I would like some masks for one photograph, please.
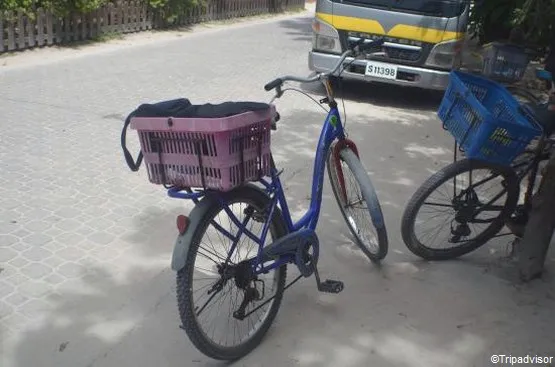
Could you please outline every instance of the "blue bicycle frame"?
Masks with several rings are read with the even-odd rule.
[[[270,181],[263,178],[258,181],[263,185],[272,199],[268,218],[264,224],[260,239],[247,229],[247,224],[250,219],[251,215],[247,214],[242,222],[235,215],[221,196],[218,197],[222,207],[234,224],[239,228],[238,233],[234,235],[212,220],[214,227],[227,237],[233,241],[231,248],[226,259],[226,263],[229,261],[242,235],[246,235],[259,245],[258,255],[250,260],[255,274],[266,273],[285,264],[293,261],[293,256],[287,255],[282,256],[269,265],[264,266],[262,256],[263,248],[277,204],[280,206],[289,233],[296,232],[303,229],[314,231],[316,229],[320,213],[326,160],[331,144],[337,139],[346,139],[338,107],[331,107],[325,120],[319,139],[314,165],[310,206],[308,210],[297,222],[293,222],[277,168],[272,166]],[[168,193],[169,197],[194,200],[195,204],[204,195],[203,191],[183,193],[179,188],[169,188]]]

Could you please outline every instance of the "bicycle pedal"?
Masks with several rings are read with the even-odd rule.
[[[336,294],[341,292],[344,288],[344,284],[342,281],[332,280],[327,279],[327,280],[318,284],[318,290],[321,292],[330,293],[334,293]]]

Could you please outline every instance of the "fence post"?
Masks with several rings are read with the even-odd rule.
[[[131,29],[129,29],[133,32],[136,32],[137,30],[137,7],[137,3],[136,1],[132,1],[130,4],[131,12]]]
[[[126,6],[127,12],[127,32],[133,32],[134,30],[134,1],[129,1]]]
[[[2,14],[2,12],[0,12],[0,53],[3,52],[4,52],[4,46],[5,48],[4,41],[4,24]]]
[[[71,36],[70,40],[74,41],[78,41],[79,39],[79,18],[78,14],[73,14],[71,22],[72,24],[72,29]]]
[[[146,3],[143,5],[144,9],[144,16],[146,29],[150,30],[151,28],[152,30],[152,11],[148,6]]]
[[[98,31],[98,36],[99,36],[107,32],[109,32],[111,19],[110,9],[111,3],[108,3],[110,4],[105,5],[101,11],[102,15],[102,22],[99,26]]]
[[[87,38],[90,39],[94,38],[94,30],[96,26],[97,17],[98,11],[98,9],[95,9],[88,14],[87,19],[88,30],[87,34]]]
[[[57,15],[55,19],[56,23],[56,38],[55,43],[61,43],[63,42],[65,37],[64,34],[64,28],[67,28],[67,23],[65,19],[58,16]]]
[[[53,43],[53,23],[52,14],[48,11],[45,12],[46,28],[46,44],[48,45],[52,45]]]
[[[106,30],[108,32],[112,32],[114,31],[116,26],[116,22],[115,17],[116,19],[116,13],[115,6],[113,3],[109,3],[109,7],[110,19],[109,25]]]
[[[36,21],[31,20],[28,16],[25,16],[27,24],[28,41],[28,47],[33,49],[36,45],[36,39],[35,35],[36,29]]]
[[[94,30],[94,36],[96,37],[100,35],[102,27],[107,20],[106,11],[106,6],[104,5],[103,7],[98,9],[96,12],[96,26]]]
[[[126,1],[122,4],[122,5],[124,25],[124,33],[129,33],[131,29],[131,6],[130,2]]]
[[[81,14],[80,18],[81,20],[80,26],[81,24],[81,40],[85,40],[89,39],[89,34],[88,30],[89,26],[89,21],[91,17],[91,12],[88,13],[84,14]]]
[[[64,18],[62,18],[63,26],[63,38],[64,42],[68,42],[71,40],[72,32],[72,15],[69,15]]]
[[[18,49],[24,49],[26,45],[25,38],[25,28],[24,17],[22,11],[18,11]]]
[[[135,32],[139,30],[139,27],[138,27],[140,19],[139,18],[139,5],[137,1],[133,1],[132,4],[132,31]]]
[[[144,13],[144,6],[146,5],[141,2],[138,2],[138,19],[137,19],[139,24],[138,25],[139,30],[142,30],[146,29],[146,21]]]
[[[37,11],[37,35],[36,39],[37,45],[38,46],[40,47],[44,45],[44,12],[42,8],[38,8]]]
[[[130,2],[126,1],[125,0],[122,4],[122,11],[123,15],[124,29],[123,33],[129,33],[131,24]]]
[[[119,14],[119,19],[117,33],[126,33],[126,4],[125,2],[121,2],[119,7],[118,16]]]
[[[15,31],[13,18],[14,16],[12,11],[8,11],[10,12],[7,12],[7,20],[8,18],[7,25],[7,34],[8,42],[7,47],[8,51],[12,51],[16,48],[15,41]]]

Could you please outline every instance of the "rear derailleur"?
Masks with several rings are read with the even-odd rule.
[[[233,317],[242,321],[246,316],[245,310],[251,302],[264,300],[265,290],[264,281],[258,279],[256,275],[253,272],[249,261],[243,261],[235,266],[235,284],[237,288],[243,290],[243,300],[237,310],[233,312]]]

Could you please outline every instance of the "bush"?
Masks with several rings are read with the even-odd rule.
[[[166,21],[166,25],[170,25],[175,24],[179,16],[179,15],[186,14],[189,9],[195,6],[200,5],[204,5],[204,2],[201,0],[147,0],[149,7],[159,12],[162,18]]]
[[[55,15],[64,16],[73,13],[77,13],[86,14],[99,8],[109,2],[108,0],[74,0],[70,1],[64,0],[0,0],[0,11],[21,11],[25,14],[32,17],[34,14],[37,8],[43,8],[52,11]]]
[[[496,41],[504,41],[509,39],[512,30],[518,29],[523,32],[523,38],[528,46],[535,48],[539,52],[544,52],[555,35],[555,25],[552,23],[555,18],[555,0],[477,0],[471,18],[471,31],[478,37],[481,44]]]
[[[37,8],[43,8],[48,10],[59,16],[65,16],[76,13],[81,14],[87,14],[97,9],[110,2],[109,0],[13,0],[0,0],[0,12],[11,11],[21,11],[28,16],[33,17]],[[190,7],[201,4],[199,0],[142,0],[146,1],[150,8],[160,12],[160,14],[169,24],[174,23],[178,16],[187,12]]]

